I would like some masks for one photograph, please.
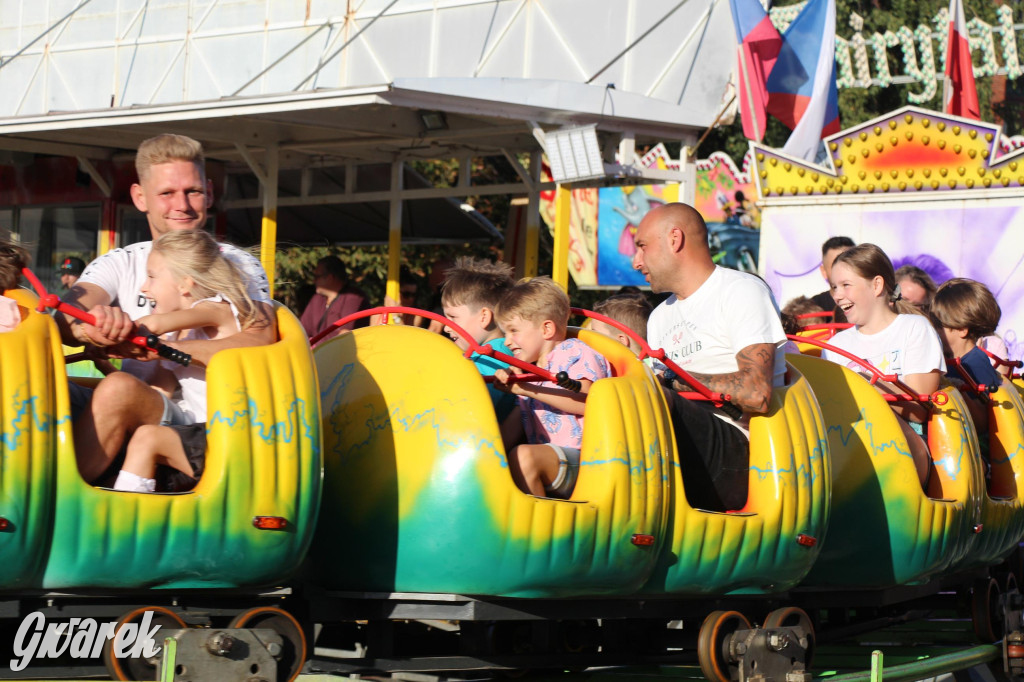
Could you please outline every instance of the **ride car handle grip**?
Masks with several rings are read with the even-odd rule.
[[[172,361],[186,367],[190,365],[191,361],[191,355],[182,351],[163,344],[155,334],[149,334],[145,339],[145,346],[150,349],[155,351],[161,357]]]
[[[555,376],[556,384],[561,388],[577,393],[581,391],[582,385],[580,381],[570,378],[566,371],[560,371]]]

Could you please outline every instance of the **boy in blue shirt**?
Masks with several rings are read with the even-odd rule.
[[[1000,387],[1002,379],[983,350],[977,347],[977,339],[994,334],[1001,317],[1001,310],[993,295],[983,283],[964,278],[956,278],[947,281],[936,291],[931,304],[930,315],[947,351],[957,359],[976,384],[992,387]],[[971,396],[967,403],[979,434],[987,433],[988,415],[987,403],[978,396]],[[947,377],[955,381],[963,381],[953,362],[948,362]]]
[[[513,270],[508,264],[467,257],[459,257],[454,266],[446,271],[441,290],[441,303],[445,317],[465,330],[479,344],[492,346],[494,350],[511,356],[512,352],[505,344],[503,334],[494,317],[494,309],[504,293],[514,285]],[[492,400],[499,425],[503,424],[517,404],[516,397],[509,393],[504,393],[489,385],[488,389]],[[493,358],[474,353],[470,358],[483,376],[493,376],[498,369],[505,369],[510,366]],[[464,340],[452,329],[446,326],[443,330],[463,352],[469,347],[468,341]]]

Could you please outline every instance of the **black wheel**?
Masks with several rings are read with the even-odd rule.
[[[764,629],[786,627],[796,627],[801,626],[808,634],[808,640],[805,645],[806,653],[806,669],[810,669],[812,664],[815,644],[815,633],[812,621],[805,611],[797,607],[784,607],[770,612],[766,617],[763,625]]]
[[[305,662],[307,654],[307,644],[305,635],[299,622],[288,612],[276,607],[258,607],[239,614],[230,624],[228,628],[271,629],[282,637],[282,650],[277,659],[277,682],[291,682],[297,678]]]
[[[702,623],[698,638],[698,657],[703,674],[710,682],[733,682],[739,679],[739,666],[730,660],[729,648],[733,634],[738,631],[751,628],[750,620],[737,611],[719,611],[711,612]]]
[[[128,623],[140,623],[147,610],[153,613],[151,623],[165,629],[183,629],[187,626],[179,616],[165,607],[153,606],[133,610],[122,616],[115,625],[114,636],[106,641],[103,648],[103,660],[112,679],[139,681],[157,679],[159,659],[131,658],[117,658],[114,654],[114,643],[118,632]],[[162,650],[163,643],[162,637],[158,643]]]
[[[991,578],[977,579],[972,587],[971,600],[971,614],[973,629],[976,636],[982,643],[991,643],[1001,640],[1003,636],[1002,613],[999,602],[1000,588],[997,582]]]

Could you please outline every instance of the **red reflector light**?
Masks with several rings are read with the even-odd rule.
[[[10,523],[6,518],[0,517],[0,531],[3,531],[8,529],[10,525]]]
[[[1006,649],[1007,657],[1010,658],[1024,658],[1024,645],[1007,645]]]
[[[271,516],[257,516],[253,518],[253,524],[256,528],[266,530],[282,530],[286,528],[289,522],[283,517]]]
[[[976,535],[977,534],[981,533],[983,529],[983,524],[978,524],[973,527],[973,531]]]
[[[648,534],[633,534],[631,540],[632,544],[636,546],[652,546],[655,542],[655,536]]]
[[[811,536],[802,533],[798,534],[796,539],[798,543],[803,546],[812,547],[816,545],[817,539]]]

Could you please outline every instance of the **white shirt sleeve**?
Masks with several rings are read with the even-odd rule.
[[[240,271],[246,281],[248,294],[253,301],[267,303],[271,302],[268,278],[262,265],[258,259],[247,251],[229,244],[221,244],[222,252],[226,258],[232,262]]]
[[[945,374],[946,368],[941,343],[936,331],[925,317],[920,315],[908,315],[902,375],[928,373],[937,369]]]
[[[109,304],[119,303],[118,290],[123,279],[130,276],[133,268],[133,263],[129,253],[123,248],[117,248],[97,258],[87,265],[78,281],[78,282],[92,284],[102,289],[109,297]]]
[[[785,344],[786,338],[778,312],[766,287],[758,280],[751,278],[735,280],[730,287],[728,295],[723,298],[723,316],[730,328],[730,336],[733,340],[735,352],[754,344],[769,343],[779,347]]]

